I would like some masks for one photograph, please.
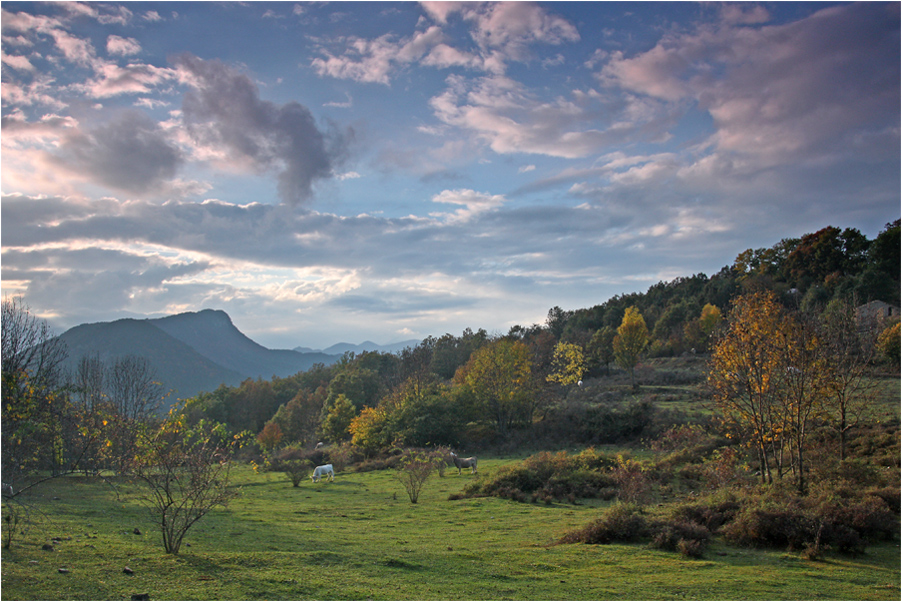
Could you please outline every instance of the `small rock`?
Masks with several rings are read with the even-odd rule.
[[[49,544],[43,544],[42,546],[42,550],[47,551],[54,551],[54,549],[53,545]]]
[[[134,574],[134,570],[127,566],[123,568],[123,573],[128,575],[132,575]]]

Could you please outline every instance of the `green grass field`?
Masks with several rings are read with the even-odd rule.
[[[45,512],[2,556],[2,599],[7,600],[88,600],[129,599],[134,594],[148,594],[152,600],[244,600],[315,599],[434,600],[482,599],[547,600],[683,599],[700,600],[900,600],[900,552],[898,542],[871,547],[859,557],[829,556],[823,561],[805,561],[793,552],[734,548],[715,541],[700,561],[641,545],[551,545],[563,534],[596,518],[598,506],[526,504],[492,498],[448,500],[473,478],[485,478],[508,460],[484,459],[477,477],[451,470],[428,481],[417,505],[412,504],[392,471],[338,474],[334,483],[304,483],[295,489],[281,473],[258,474],[243,466],[232,473],[242,494],[224,510],[215,510],[192,528],[178,557],[165,554],[152,521],[130,486],[111,487],[90,479],[66,478],[49,482],[27,500]],[[52,552],[41,548],[55,538]]]

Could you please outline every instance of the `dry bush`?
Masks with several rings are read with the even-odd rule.
[[[307,451],[295,446],[291,446],[274,452],[265,464],[266,470],[274,472],[283,472],[292,483],[293,487],[297,487],[309,474],[311,469],[319,463],[322,453]]]
[[[617,542],[635,542],[648,535],[648,525],[642,509],[637,505],[629,503],[617,503],[606,510],[598,519],[583,527],[564,535],[558,542],[564,544],[580,543],[593,544],[607,544]]]
[[[415,450],[407,450],[402,454],[398,471],[397,477],[404,487],[407,493],[411,503],[417,503],[420,494],[424,486],[436,468],[435,459],[427,453]]]

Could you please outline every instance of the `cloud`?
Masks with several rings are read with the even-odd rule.
[[[898,126],[899,88],[899,5],[867,3],[826,8],[807,18],[784,25],[757,28],[733,27],[734,22],[760,21],[767,15],[753,11],[739,15],[728,9],[723,25],[699,27],[696,32],[668,34],[652,49],[628,58],[621,51],[613,54],[598,76],[605,85],[688,107],[694,102],[713,117],[716,133],[709,139],[715,150],[750,157],[753,169],[845,150],[855,145],[850,133]]]
[[[278,189],[283,202],[296,203],[307,200],[311,196],[314,182],[334,176],[334,168],[342,160],[353,135],[353,131],[340,132],[335,128],[320,131],[309,109],[294,101],[281,105],[260,99],[256,86],[251,79],[216,60],[205,61],[187,53],[174,60],[183,78],[190,88],[183,98],[182,118],[196,144],[202,147],[213,147],[235,165],[244,166],[260,172],[278,170]]]
[[[386,34],[372,40],[356,37],[338,40],[338,44],[343,47],[343,52],[338,56],[321,47],[321,52],[327,58],[314,58],[310,65],[321,75],[364,82],[388,84],[390,80],[390,74],[397,68],[419,60],[444,39],[439,27],[434,26],[406,38],[396,41],[395,36]]]
[[[167,136],[159,126],[143,113],[136,111],[127,111],[119,114],[108,123],[87,131],[69,131],[64,137],[56,158],[60,166],[71,172],[85,174],[103,184],[118,190],[137,192],[146,192],[173,178],[183,161],[180,151],[170,143]]]
[[[27,57],[19,55],[9,55],[4,52],[0,53],[0,59],[2,63],[14,69],[32,72],[36,70]]]
[[[436,203],[458,205],[463,206],[453,214],[441,213],[430,213],[434,217],[445,218],[449,221],[459,223],[468,222],[480,214],[500,208],[507,200],[501,195],[494,195],[486,193],[481,193],[468,189],[459,189],[455,190],[445,190],[433,197],[432,201]]]
[[[114,35],[110,35],[107,40],[107,44],[106,48],[108,53],[114,55],[126,56],[141,53],[141,47],[139,42],[133,38],[125,38]]]
[[[475,26],[472,36],[482,50],[499,49],[507,60],[525,60],[528,56],[528,45],[535,43],[540,43],[556,45],[566,42],[578,42],[580,37],[576,27],[563,18],[549,13],[537,4],[527,2],[467,3],[460,9],[464,19],[473,22]]]
[[[426,2],[420,4],[425,12],[437,23],[406,37],[385,34],[374,39],[353,36],[320,41],[319,51],[323,56],[312,59],[311,65],[320,75],[363,82],[390,84],[392,77],[397,71],[415,63],[438,68],[463,67],[502,75],[510,61],[524,62],[533,58],[528,48],[537,43],[554,45],[578,41],[580,37],[576,27],[563,18],[549,13],[539,5],[525,2],[482,3]],[[452,45],[452,39],[442,31],[450,17],[457,14],[469,25],[472,44],[468,48]]]
[[[172,69],[162,68],[140,63],[132,64],[122,67],[112,63],[104,63],[95,65],[96,76],[82,85],[74,88],[80,88],[89,96],[95,98],[103,98],[125,94],[146,94],[152,91],[155,87],[175,79],[176,75]]]
[[[498,154],[528,153],[567,158],[580,158],[604,151],[615,144],[660,138],[674,123],[674,113],[662,108],[660,101],[652,99],[626,104],[622,99],[577,91],[569,97],[559,96],[549,99],[541,99],[521,84],[505,76],[489,76],[470,81],[458,76],[448,76],[446,90],[430,100],[435,116],[444,123],[472,133]]]

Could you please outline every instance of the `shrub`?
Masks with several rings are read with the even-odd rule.
[[[689,539],[680,539],[677,545],[678,551],[684,556],[694,558],[702,558],[707,546],[707,540]]]
[[[615,495],[617,482],[614,474],[606,469],[616,465],[616,461],[590,448],[578,454],[570,455],[564,451],[556,453],[542,452],[529,457],[519,464],[501,467],[492,479],[473,482],[466,486],[461,497],[491,496],[527,502],[531,496],[544,500],[548,498],[575,502],[576,498],[595,498],[610,499]]]
[[[652,538],[651,546],[654,548],[680,552],[683,556],[698,558],[702,556],[706,548],[711,535],[708,529],[695,523],[682,521],[674,522],[654,522],[650,527]]]
[[[899,533],[899,520],[882,499],[871,496],[862,499],[841,503],[834,503],[828,504],[818,509],[820,516],[830,524],[835,526],[842,525],[855,531],[862,540],[867,541],[891,540]]]
[[[578,543],[595,544],[607,544],[617,542],[634,542],[647,535],[648,527],[646,519],[641,508],[635,504],[625,503],[617,503],[606,510],[599,519],[581,528],[564,535],[559,542],[566,544]]]
[[[726,540],[736,544],[751,547],[771,547],[795,549],[801,549],[807,544],[814,541],[817,527],[812,518],[796,510],[770,510],[758,508],[748,508],[737,515],[733,521],[723,527],[722,531]]]
[[[713,498],[705,502],[693,504],[687,504],[679,506],[672,512],[673,519],[679,521],[687,521],[704,527],[711,532],[716,532],[725,524],[733,520],[741,508],[740,502],[731,494],[722,499]]]
[[[290,446],[276,452],[269,458],[265,465],[268,471],[283,472],[289,479],[292,483],[293,487],[298,487],[300,483],[308,476],[310,469],[317,465],[314,459],[314,455],[321,457],[321,452],[312,452],[304,450],[296,446]]]

